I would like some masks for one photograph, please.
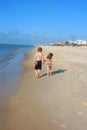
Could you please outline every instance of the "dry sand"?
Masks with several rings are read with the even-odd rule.
[[[43,67],[42,74],[41,78],[36,79],[35,77],[34,68],[32,65],[32,61],[35,51],[36,53],[37,48],[35,48],[30,52],[27,55],[27,57],[22,63],[25,68],[25,71],[21,77],[21,78],[19,82],[19,86],[17,92],[11,97],[7,103],[8,109],[8,113],[7,117],[4,122],[4,126],[2,126],[2,130],[64,130],[62,129],[71,130],[87,130],[87,48],[77,47],[67,47],[47,46],[42,46],[43,48],[43,52],[45,57],[50,52],[54,53],[53,60],[53,69],[52,76],[47,78],[46,73],[46,66],[44,63]]]

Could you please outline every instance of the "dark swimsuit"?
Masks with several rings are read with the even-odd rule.
[[[40,60],[41,61],[36,61],[35,68],[36,70],[39,69],[41,70],[42,68],[42,61]]]

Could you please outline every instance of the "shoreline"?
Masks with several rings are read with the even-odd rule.
[[[3,69],[0,73],[0,103],[3,103],[8,97],[12,95],[12,93],[15,93],[17,87],[15,86],[19,85],[17,83],[21,76],[24,70],[24,68],[21,63],[25,58],[26,57],[25,54],[26,53],[30,51],[33,47],[33,46],[29,48],[25,48],[25,51],[21,51],[18,53],[16,53],[14,57],[12,58],[14,59],[9,60],[8,63],[7,67]]]
[[[20,79],[21,75],[22,74],[24,70],[23,71],[23,66],[21,64],[21,60],[23,60],[25,56],[24,55],[23,53],[20,53],[16,55],[15,58],[10,61],[9,62],[8,66],[5,70],[0,72],[0,91],[1,89],[0,94],[0,128],[3,129],[2,124],[3,126],[3,122],[5,122],[5,118],[7,117],[8,113],[7,103],[8,101],[12,96],[13,95],[15,94],[18,88],[18,83]]]
[[[26,127],[26,130],[50,130],[59,130],[64,129],[71,130],[69,129],[75,130],[79,129],[80,130],[84,129],[85,130],[87,129],[87,125],[86,122],[87,118],[86,116],[87,112],[86,107],[87,109],[87,96],[86,92],[87,82],[86,78],[87,72],[87,67],[86,69],[87,64],[85,61],[86,57],[84,58],[85,54],[87,54],[87,52],[83,55],[84,48],[76,50],[78,49],[75,48],[73,49],[69,47],[62,47],[46,46],[42,46],[45,57],[49,52],[53,52],[54,56],[54,62],[52,75],[50,78],[46,76],[46,65],[43,65],[42,76],[41,78],[37,79],[35,78],[35,74],[34,69],[32,65],[32,61],[34,54],[37,49],[37,47],[34,48],[26,54],[26,58],[22,61],[22,65],[24,66],[24,71],[20,78],[19,85],[17,92],[13,95],[12,96],[7,103],[8,111],[8,115],[6,119],[6,122],[4,122],[3,130],[5,129],[10,130],[24,130]]]

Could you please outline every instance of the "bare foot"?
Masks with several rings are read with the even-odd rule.
[[[36,78],[39,78],[39,75],[36,75]]]

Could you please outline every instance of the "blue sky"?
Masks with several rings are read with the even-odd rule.
[[[14,41],[22,39],[26,41],[29,40],[36,40],[37,42],[44,41],[44,42],[48,41],[52,41],[74,39],[82,38],[83,39],[87,39],[87,1],[85,0],[0,0],[0,37],[1,41],[2,41],[6,39],[10,40],[15,39]]]

